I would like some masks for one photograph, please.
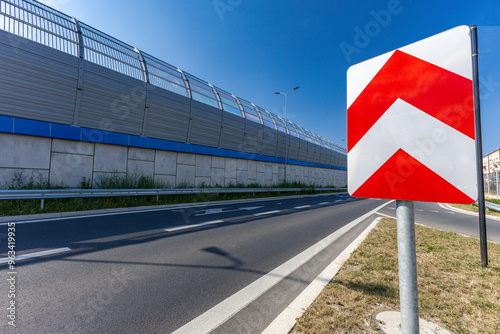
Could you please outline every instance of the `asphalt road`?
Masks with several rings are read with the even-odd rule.
[[[15,224],[15,247],[17,259],[14,270],[9,270],[6,263],[1,264],[0,294],[4,323],[0,324],[6,333],[158,333],[197,333],[209,328],[215,333],[260,333],[339,254],[379,215],[395,216],[395,202],[369,199],[354,199],[344,193],[292,198],[264,199],[135,213],[40,221]],[[458,233],[473,234],[477,226],[477,216],[451,213],[434,203],[416,203],[416,222],[444,229],[458,229]],[[342,235],[330,238],[346,225],[376,208],[379,214],[373,214]],[[0,261],[7,256],[7,225],[0,225]],[[7,325],[8,305],[13,299],[15,303],[16,328]],[[302,262],[296,259],[318,245],[322,248]],[[51,250],[59,253],[25,259],[21,256]],[[12,281],[10,272],[15,272],[15,298],[8,297]],[[498,239],[499,221],[488,227]]]
[[[0,298],[6,318],[8,302],[16,301],[16,328],[1,323],[6,332],[33,333],[170,333],[189,323],[240,291],[245,291],[244,296],[229,306],[237,308],[214,327],[214,333],[257,333],[263,330],[327,265],[373,221],[369,219],[360,223],[304,263],[298,263],[285,274],[277,274],[276,270],[310,247],[384,202],[365,199],[352,199],[346,193],[271,200],[242,201],[225,204],[115,215],[53,220],[15,224],[16,275],[15,298],[8,298],[9,285],[7,264],[2,264],[3,277],[0,281]],[[6,250],[8,226],[3,224],[0,228],[1,259],[7,256]],[[261,278],[275,281],[259,290],[244,290]],[[25,259],[19,257],[49,250],[59,250],[60,253]]]
[[[415,202],[415,219],[416,223],[468,236],[479,238],[479,222],[478,215],[473,213],[465,213],[460,210],[457,210],[445,205],[436,203],[420,202]],[[487,240],[493,242],[500,243],[500,218],[486,218],[487,234]],[[394,202],[378,212],[396,218],[396,202]]]

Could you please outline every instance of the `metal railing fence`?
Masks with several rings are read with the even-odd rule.
[[[128,76],[215,107],[224,110],[272,128],[273,124],[264,121],[259,107],[253,104],[248,104],[259,117],[248,117],[239,98],[229,93],[234,103],[230,106],[221,102],[221,96],[226,96],[228,93],[211,85],[204,81],[109,35],[35,0],[0,0],[0,29],[99,65]],[[323,137],[315,135],[314,139],[307,136],[303,139],[315,143],[320,146],[346,155],[347,149]],[[300,137],[295,132],[293,124],[285,125],[286,133],[295,137]],[[268,112],[277,121],[279,116]],[[278,129],[274,123],[274,130]]]
[[[484,185],[485,195],[491,197],[499,197],[499,190],[500,182],[499,175],[498,171],[490,173],[484,174]]]

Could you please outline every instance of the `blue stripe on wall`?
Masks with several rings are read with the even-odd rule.
[[[80,127],[59,124],[0,115],[0,132],[14,134],[30,135],[34,136],[90,142],[153,149],[214,156],[243,159],[277,163],[284,163],[286,159],[276,157],[222,149],[192,144],[182,143],[159,139],[143,137]],[[320,164],[288,159],[286,164],[310,167],[314,167],[346,171],[347,168]]]

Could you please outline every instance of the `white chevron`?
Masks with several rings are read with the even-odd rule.
[[[470,27],[462,25],[451,29],[430,37],[397,49],[401,51],[472,80],[472,68],[470,40]],[[351,105],[372,80],[394,52],[394,50],[350,67],[347,74],[349,86],[347,92],[347,107],[348,109]]]
[[[398,98],[394,103],[351,150],[348,155],[348,184],[350,193],[353,193],[365,182],[398,150],[402,149],[423,164],[470,197],[477,198],[475,157],[475,141],[469,137],[404,101]]]

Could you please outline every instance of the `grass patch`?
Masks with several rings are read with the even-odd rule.
[[[481,267],[479,240],[422,226],[416,226],[417,265],[419,294],[419,309],[421,318],[438,323],[455,333],[500,333],[500,244],[488,243],[490,265],[486,268]],[[375,312],[388,309],[399,310],[399,298],[396,220],[392,219],[383,219],[360,246],[351,256],[338,273],[298,321],[291,333],[379,333],[371,326],[371,317]]]
[[[68,188],[64,183],[56,184],[51,182],[40,173],[36,176],[33,172],[28,176],[24,174],[24,171],[15,171],[14,174],[13,179],[5,184],[4,187],[9,190],[36,190],[59,189],[63,189]]]
[[[146,176],[136,170],[134,172],[124,175],[117,173],[113,173],[101,175],[97,178],[96,183],[96,188],[99,189],[159,189],[168,188],[168,185],[158,180],[156,180],[151,176]],[[85,188],[87,180],[84,178],[81,183],[82,183],[82,188]]]
[[[472,212],[478,213],[479,211],[478,207],[476,203],[468,205],[469,204],[449,204],[453,207],[467,211]],[[486,208],[486,215],[497,216],[495,217],[500,217],[500,212]],[[487,201],[497,204],[500,204],[498,200],[493,201],[492,199],[487,199]]]
[[[323,191],[320,189],[306,189],[299,192],[293,192],[245,193],[212,194],[172,195],[158,196],[158,202],[156,196],[137,196],[115,197],[85,198],[49,199],[45,200],[45,204],[43,209],[40,208],[40,200],[4,200],[0,201],[0,216],[10,216],[62,212],[82,211],[115,208],[162,205],[188,203],[194,203],[252,198],[262,198],[280,196],[289,196],[323,193],[342,192],[340,191]]]
[[[226,194],[206,194],[180,195],[148,196],[107,197],[89,198],[46,199],[44,208],[40,208],[40,200],[0,200],[0,216],[9,216],[64,212],[82,211],[113,208],[191,203],[268,197],[340,192],[345,190],[327,191],[308,184],[297,182],[287,182],[269,186],[265,188],[298,188],[303,190],[295,192],[238,193]],[[125,175],[115,172],[98,176],[94,188],[101,189],[167,189],[173,187],[149,176],[145,176],[137,171]],[[51,183],[39,173],[36,177],[33,173],[29,176],[24,175],[22,171],[15,173],[13,179],[3,186],[10,190],[27,190],[56,189],[69,188],[63,184],[58,185]],[[263,186],[255,183],[247,185],[239,184],[229,184],[224,188],[263,188]],[[91,180],[83,177],[79,185],[80,189],[93,189]],[[203,183],[196,188],[223,188],[220,184],[213,187]],[[191,184],[179,184],[177,188],[194,188]],[[323,188],[334,188],[332,185]]]

